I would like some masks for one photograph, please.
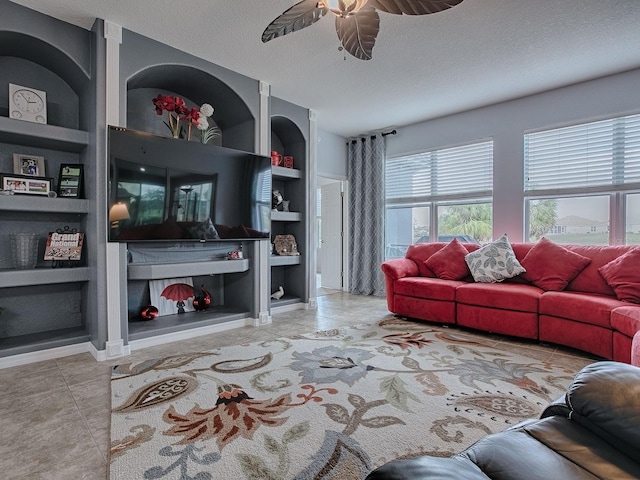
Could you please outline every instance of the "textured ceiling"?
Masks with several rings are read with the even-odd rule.
[[[328,15],[305,29],[263,44],[260,39],[264,28],[276,17],[294,4],[297,0],[11,0],[17,3],[90,30],[95,18],[102,18],[235,71],[270,84],[272,95],[316,111],[319,127],[324,130],[348,136],[409,124],[640,67],[640,0],[468,0],[449,10],[428,16],[400,16],[380,13],[380,30],[371,61],[361,61],[340,52],[333,19]]]

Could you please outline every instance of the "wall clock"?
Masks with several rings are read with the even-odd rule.
[[[45,124],[47,123],[46,92],[10,83],[9,86],[9,117],[16,119]]]

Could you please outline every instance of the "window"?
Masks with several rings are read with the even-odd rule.
[[[485,141],[477,143],[441,149],[405,156],[387,159],[385,172],[386,204],[386,258],[396,258],[404,255],[409,245],[415,243],[450,239],[456,237],[465,241],[483,241],[491,238],[492,216],[491,202],[493,178],[493,141]]]
[[[534,241],[544,235],[555,236],[555,240],[562,243],[587,244],[591,245],[639,241],[630,231],[637,217],[638,198],[627,193],[640,188],[640,115],[630,115],[611,119],[525,134],[524,167],[525,172],[524,185],[527,219],[526,226],[529,240]],[[612,222],[612,218],[622,220]]]
[[[633,193],[625,196],[626,200],[625,233],[625,243],[629,245],[640,245],[640,193]]]

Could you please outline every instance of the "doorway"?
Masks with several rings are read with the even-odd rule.
[[[344,246],[345,232],[344,224],[345,190],[344,180],[318,176],[317,183],[316,241],[317,263],[317,296],[341,292],[344,288],[344,266],[345,250]]]

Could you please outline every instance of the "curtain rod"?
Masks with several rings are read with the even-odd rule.
[[[384,137],[388,135],[393,135],[397,134],[397,131],[394,129],[388,132],[383,132],[382,131],[381,136]],[[353,143],[352,144],[356,142],[356,140],[351,140],[353,141],[347,142],[347,146],[349,143]],[[376,137],[376,135],[371,135],[370,139],[375,139]],[[363,137],[359,140],[364,141],[366,137]]]

